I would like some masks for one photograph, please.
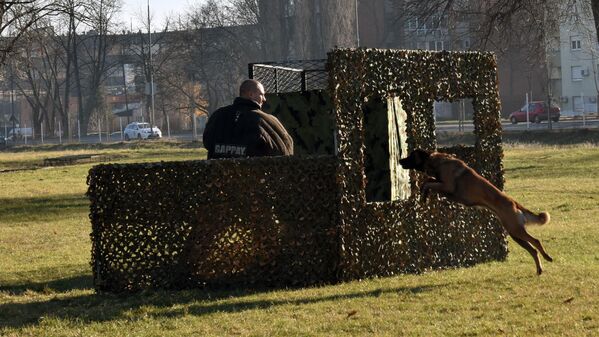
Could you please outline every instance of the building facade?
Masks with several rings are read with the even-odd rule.
[[[586,6],[584,1],[581,1],[566,10],[569,15],[560,26],[559,35],[559,65],[551,71],[558,77],[559,102],[563,115],[579,115],[583,113],[597,113],[597,100],[599,84],[599,46],[597,42],[597,35],[590,7]]]

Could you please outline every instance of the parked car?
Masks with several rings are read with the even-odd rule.
[[[13,141],[22,139],[25,137],[32,138],[33,136],[33,129],[30,127],[27,128],[23,127],[17,127],[9,130],[6,139]]]
[[[151,128],[149,123],[134,122],[127,125],[124,131],[124,136],[125,140],[136,139],[161,138],[162,134],[159,128],[155,126]]]
[[[547,106],[545,102],[541,101],[536,101],[532,102],[529,102],[528,108],[529,118],[530,122],[540,123],[540,122],[548,119],[547,112]],[[526,103],[520,110],[513,112],[509,115],[509,119],[513,125],[519,122],[527,122],[527,108]],[[560,118],[560,109],[557,105],[553,104],[550,111],[551,115],[551,121],[558,122]]]

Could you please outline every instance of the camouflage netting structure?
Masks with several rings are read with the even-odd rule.
[[[505,259],[507,252],[506,237],[498,221],[489,211],[464,207],[435,196],[422,203],[418,191],[425,177],[421,174],[403,170],[396,161],[415,147],[449,152],[464,160],[498,187],[503,188],[501,133],[495,57],[490,53],[352,49],[336,49],[329,53],[327,62],[328,88],[299,92],[279,92],[268,95],[269,111],[278,116],[294,138],[297,154],[292,157],[210,160],[140,164],[110,164],[93,166],[88,177],[92,232],[92,263],[95,287],[99,291],[123,292],[154,288],[311,285],[455,266],[469,266],[480,262]],[[453,101],[471,97],[474,106],[475,146],[436,149],[433,104],[435,100]]]
[[[365,165],[370,140],[366,137],[364,111],[365,102],[381,98],[401,105],[400,112],[405,112],[405,134],[406,150],[401,146],[400,157],[407,156],[407,150],[418,148],[436,150],[433,104],[435,100],[454,101],[463,98],[471,98],[474,110],[473,120],[477,139],[474,147],[457,147],[437,150],[455,154],[499,188],[503,188],[503,178],[500,113],[496,67],[496,60],[492,54],[475,52],[439,52],[376,50],[335,50],[329,56],[329,83],[335,114],[337,133],[339,192],[338,226],[340,242],[339,273],[341,280],[380,275],[389,275],[399,272],[417,272],[430,267],[467,266],[479,262],[504,259],[507,254],[507,242],[499,221],[488,211],[463,207],[440,198],[423,204],[419,199],[419,188],[425,177],[412,171],[408,180],[410,193],[393,197],[387,202],[367,202]],[[389,144],[394,134],[390,128]],[[392,167],[395,161],[390,158],[389,163]],[[394,114],[389,107],[388,115]]]

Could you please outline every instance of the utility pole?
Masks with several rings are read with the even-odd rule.
[[[154,114],[155,107],[154,90],[153,72],[152,51],[152,43],[151,30],[150,11],[150,7],[149,0],[147,0],[147,12],[148,26],[149,44],[148,48],[149,52],[149,61],[150,83],[151,107],[151,111],[150,116],[151,120],[150,123],[150,127],[153,128],[155,123]]]
[[[359,47],[360,45],[359,32],[359,27],[358,12],[359,14],[358,7],[358,0],[355,0],[355,11],[356,29],[356,43],[357,43],[356,47]]]
[[[14,76],[11,68],[11,89],[10,93],[11,111],[11,118],[13,126],[12,130],[13,136],[13,141],[17,140],[16,139],[16,126],[15,105],[15,99],[14,94],[15,96],[14,85]],[[8,133],[4,136],[8,137]]]
[[[125,65],[125,56],[124,47],[125,39],[122,40],[121,49],[122,73],[123,75],[123,85],[125,97],[125,112],[127,116],[127,124],[131,123],[130,122],[129,108],[127,83]],[[129,34],[127,34],[127,42],[129,42]]]
[[[544,25],[543,34],[543,42],[545,46],[545,61],[547,69],[547,96],[548,100],[547,103],[547,107],[548,129],[552,130],[551,110],[552,106],[551,69],[552,64],[551,59],[552,55],[550,55],[551,51],[551,47],[550,43],[551,37],[548,35],[550,34],[548,12],[547,4],[543,4],[543,27]]]

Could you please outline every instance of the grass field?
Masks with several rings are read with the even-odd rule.
[[[87,171],[93,164],[40,168],[44,158],[83,153],[119,154],[120,162],[196,159],[205,156],[205,152],[194,146],[155,143],[148,146],[135,145],[73,149],[54,147],[0,154],[0,240],[0,335],[9,336],[366,336],[599,336],[599,186],[599,147],[588,145],[555,146],[527,145],[507,146],[505,150],[506,191],[532,210],[548,210],[552,216],[551,224],[541,227],[531,227],[530,231],[542,241],[556,262],[545,264],[545,273],[537,278],[532,259],[525,251],[511,243],[508,261],[483,264],[471,268],[432,271],[419,275],[405,275],[311,288],[259,291],[150,291],[128,296],[93,293],[90,266],[90,226],[88,218],[88,202],[85,196]]]

